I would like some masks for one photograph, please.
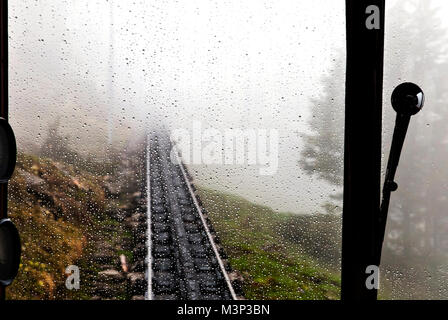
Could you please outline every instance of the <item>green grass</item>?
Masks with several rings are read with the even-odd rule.
[[[246,299],[285,299],[298,300],[321,299],[339,299],[340,291],[340,283],[339,272],[325,268],[316,258],[312,258],[300,244],[284,236],[282,230],[295,217],[290,214],[284,213],[278,213],[267,207],[254,204],[240,197],[203,188],[199,188],[200,197],[209,215],[215,230],[229,258],[232,268],[240,273],[244,279],[243,289]]]

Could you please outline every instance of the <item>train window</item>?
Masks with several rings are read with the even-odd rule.
[[[154,85],[154,95],[162,96],[166,103],[160,114],[173,130],[172,134],[198,189],[199,195],[235,273],[241,281],[245,297],[252,299],[339,299],[340,283],[340,269],[344,115],[345,51],[345,5],[343,1],[286,1],[250,2],[228,1],[198,7],[186,5],[173,16],[165,15],[162,30],[169,36],[157,38],[164,51],[157,54],[156,74],[163,79],[170,75],[160,92],[160,85]],[[160,104],[157,97],[153,106]]]
[[[403,2],[397,1],[388,1],[386,14],[385,73],[384,87],[385,91],[383,150],[387,155],[395,116],[389,102],[392,89],[402,82],[407,81],[415,82],[425,90],[426,104],[423,111],[412,120],[401,158],[396,179],[399,188],[392,196],[382,261],[382,280],[380,290],[380,299],[447,299],[447,232],[448,221],[445,216],[447,186],[446,182],[447,168],[445,160],[447,156],[447,139],[446,120],[448,115],[445,106],[447,90],[447,48],[448,26],[443,18],[448,11],[447,2],[434,0],[430,1],[417,0]]]
[[[9,194],[9,217],[17,226],[22,239],[22,260],[17,278],[7,291],[7,299],[229,299],[243,297],[250,299],[340,299],[341,226],[344,134],[345,54],[345,2],[324,0],[304,1],[153,1],[23,0],[9,3],[10,121],[17,137],[18,159]],[[415,148],[436,147],[423,142],[445,143],[436,133],[439,114],[427,113],[435,119],[421,124],[422,134],[415,137]],[[418,167],[424,149],[405,156],[410,172],[437,176],[443,165],[430,162]],[[429,209],[414,207],[412,228],[420,229]],[[418,67],[437,69],[433,60],[423,61],[425,46],[409,50],[410,57],[422,53]],[[428,181],[423,184],[407,185],[427,200],[424,195],[433,192]],[[408,35],[400,37],[405,45],[416,39]],[[397,209],[393,217],[403,222],[403,212]],[[397,279],[391,271],[387,281]],[[440,237],[435,243],[443,243],[441,228]],[[398,69],[396,75],[407,74]]]

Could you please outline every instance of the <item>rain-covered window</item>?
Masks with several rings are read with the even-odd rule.
[[[291,1],[149,1],[25,0],[10,1],[9,18],[10,82],[10,120],[18,141],[18,163],[10,188],[9,203],[10,217],[17,225],[22,238],[22,261],[17,279],[8,290],[8,299],[227,299],[243,297],[250,299],[340,299],[340,275],[345,62],[345,3],[341,0]],[[413,177],[401,192],[402,202],[391,217],[398,225],[394,242],[388,240],[389,255],[406,253],[421,258],[428,249],[444,248],[443,225],[431,220],[443,212],[443,180],[437,180],[444,165],[420,157],[431,152],[443,153],[445,140],[439,135],[444,120],[440,110],[433,105],[410,142],[402,169],[424,177]],[[410,69],[419,77],[421,68],[435,70],[442,80],[443,70],[437,64],[445,57],[440,44],[445,38],[437,36],[426,44],[437,49],[437,60],[425,55],[426,46],[409,47]],[[407,45],[432,25],[423,18],[410,34],[399,33],[399,40]],[[406,188],[412,188],[428,206],[414,205],[406,196]],[[400,244],[406,223],[415,245],[404,247]],[[407,70],[389,70],[389,81],[410,75]],[[433,87],[437,104],[442,102],[444,88]],[[420,1],[427,14],[437,14]],[[436,202],[425,195],[438,193]],[[406,31],[404,24],[395,20],[395,24]],[[404,210],[405,204],[415,211]]]
[[[399,188],[393,195],[389,215],[385,244],[383,250],[383,277],[380,297],[384,299],[446,299],[448,295],[448,237],[448,219],[446,214],[447,194],[448,189],[446,178],[448,173],[446,164],[448,140],[446,121],[448,116],[446,105],[448,89],[447,72],[447,55],[448,25],[445,17],[448,12],[448,7],[446,1],[430,0],[415,0],[406,2],[390,1],[387,6],[385,62],[384,151],[388,153],[395,114],[390,105],[389,100],[393,88],[404,81],[415,82],[425,90],[426,104],[422,112],[413,117],[405,143],[396,178]]]

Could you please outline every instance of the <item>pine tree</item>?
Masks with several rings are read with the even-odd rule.
[[[345,62],[341,53],[341,58],[334,60],[335,64],[329,75],[325,76],[322,81],[324,88],[320,97],[311,101],[311,117],[309,124],[312,133],[304,136],[305,145],[300,162],[301,166],[308,174],[313,175],[330,183],[337,186],[341,186],[343,181],[344,125],[344,94],[345,78],[339,76],[345,74]]]

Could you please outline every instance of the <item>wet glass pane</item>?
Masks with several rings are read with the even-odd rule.
[[[9,299],[226,299],[242,297],[249,299],[339,299],[340,271],[345,62],[345,1],[204,1],[186,2],[164,1],[41,1],[10,2],[10,121],[15,130],[19,147],[18,166],[10,186],[10,215],[21,233],[23,244],[22,263],[18,278],[8,292]]]
[[[397,173],[398,190],[392,194],[385,244],[383,251],[383,275],[381,297],[387,299],[448,299],[448,261],[447,232],[448,222],[445,214],[447,186],[446,182],[447,170],[447,137],[446,122],[448,115],[445,107],[447,96],[447,52],[448,26],[444,18],[448,10],[447,2],[432,0],[420,1],[388,1],[387,12],[385,78],[384,86],[385,90],[384,124],[385,130],[383,148],[386,162],[388,156],[395,115],[389,102],[393,88],[399,84],[407,81],[416,83],[424,90],[426,98],[425,106],[420,113],[412,117]]]

